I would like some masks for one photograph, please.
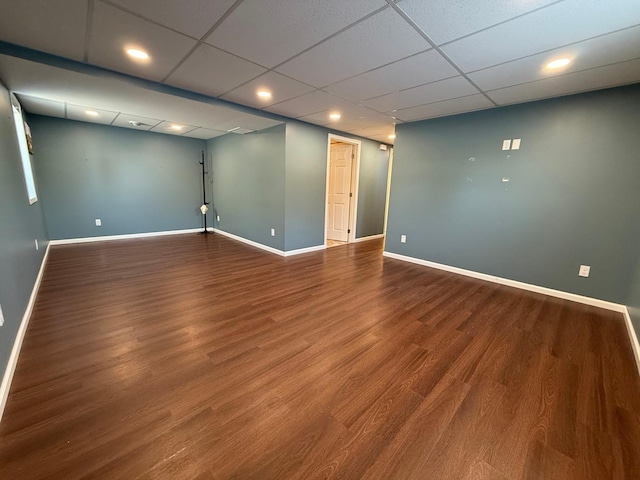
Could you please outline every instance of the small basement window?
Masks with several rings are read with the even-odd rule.
[[[37,200],[37,196],[35,182],[27,140],[27,134],[21,106],[15,95],[11,94],[12,113],[18,142],[22,166],[29,203],[34,204]]]

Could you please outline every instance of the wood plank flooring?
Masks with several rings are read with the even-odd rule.
[[[640,478],[640,383],[621,314],[535,294],[381,257],[382,241],[363,242],[284,259],[219,236],[189,235],[159,238],[53,247],[23,348],[0,429],[0,477],[4,479],[316,479],[595,480]]]

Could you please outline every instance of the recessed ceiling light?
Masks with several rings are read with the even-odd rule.
[[[556,69],[564,67],[570,64],[571,63],[571,59],[567,58],[562,58],[549,62],[546,66],[547,68],[552,69]]]
[[[149,59],[149,54],[144,51],[138,49],[132,48],[126,50],[126,53],[133,58],[140,60],[145,60]]]
[[[341,114],[339,113],[331,113],[329,116],[330,119],[333,120],[339,120],[341,118]]]
[[[268,99],[272,97],[272,93],[270,91],[264,90],[260,90],[258,91],[257,92],[257,96],[264,99]]]
[[[396,137],[396,135],[394,134],[392,134],[387,137],[390,139],[395,139]]]
[[[85,114],[91,116],[95,117],[101,115],[97,112],[92,110],[85,110]]]
[[[174,130],[182,130],[183,128],[183,126],[175,124],[172,124],[170,128]]]

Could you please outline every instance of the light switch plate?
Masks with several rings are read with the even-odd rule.
[[[406,235],[401,235],[401,243],[406,243]]]
[[[509,139],[505,140],[503,140],[502,148],[503,152],[505,150],[509,150],[511,147],[511,140]]]
[[[590,273],[590,266],[585,265],[581,265],[579,271],[579,276],[584,277],[589,277]]]
[[[512,150],[519,150],[520,148],[521,143],[521,139],[517,138],[519,139],[513,139],[511,147]]]
[[[101,220],[102,219],[95,219],[95,224],[96,226],[100,226],[102,225]]]

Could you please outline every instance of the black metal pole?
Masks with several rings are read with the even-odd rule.
[[[203,199],[203,205],[207,206],[210,203],[206,201],[206,184],[205,159],[204,150],[201,153],[201,162],[200,162],[202,169],[202,177]],[[204,213],[204,229],[203,234],[208,234],[207,225],[207,215],[208,214]]]

